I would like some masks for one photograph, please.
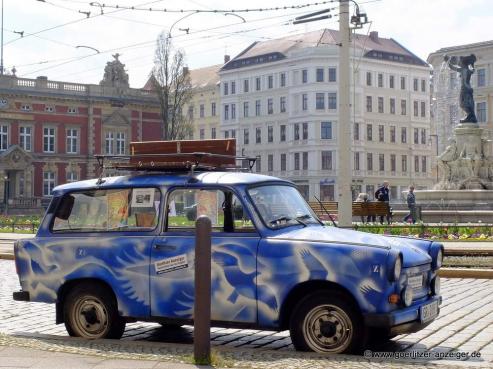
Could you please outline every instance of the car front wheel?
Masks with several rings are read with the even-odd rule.
[[[346,295],[337,291],[325,291],[307,296],[305,299],[301,300],[295,308],[290,321],[290,329],[291,337],[294,347],[300,351],[313,351],[321,353],[330,353],[334,354],[343,353],[356,353],[360,351],[364,344],[366,339],[366,333],[361,316],[352,302]]]
[[[125,329],[125,320],[118,314],[116,301],[112,293],[102,286],[81,284],[73,288],[66,296],[64,306],[64,318],[66,329],[70,336],[80,337],[88,339],[112,338],[117,339],[121,338]]]

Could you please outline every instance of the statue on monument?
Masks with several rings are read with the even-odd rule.
[[[119,57],[121,54],[117,53],[112,55],[115,60],[108,62],[105,67],[103,80],[99,84],[103,86],[116,87],[122,87],[129,88],[129,79],[128,75],[125,71],[125,65],[120,62]]]
[[[449,68],[459,73],[461,81],[460,98],[460,106],[466,114],[466,116],[460,120],[460,123],[477,123],[477,119],[474,110],[473,88],[471,86],[470,81],[471,77],[474,72],[474,64],[476,61],[476,56],[473,54],[459,57],[454,56],[450,57],[447,55],[444,56],[444,60],[448,65]]]

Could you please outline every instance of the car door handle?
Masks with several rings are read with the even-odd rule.
[[[177,248],[178,247],[173,245],[159,244],[154,244],[153,248],[156,250],[169,251],[175,251]]]

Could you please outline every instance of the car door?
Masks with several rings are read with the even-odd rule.
[[[257,322],[257,298],[256,279],[257,275],[256,256],[258,243],[260,238],[237,196],[227,189],[209,188],[183,189],[179,188],[170,191],[167,204],[168,219],[165,231],[157,237],[152,248],[150,272],[151,276],[151,314],[156,317],[183,319],[193,319],[194,298],[195,226],[197,215],[208,215],[212,222],[211,247],[211,316],[212,320],[251,323]]]

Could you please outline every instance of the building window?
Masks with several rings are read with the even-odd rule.
[[[393,75],[392,75],[390,76],[389,77],[389,87],[391,88],[395,88],[395,84],[394,83],[395,79]]]
[[[260,116],[261,112],[261,102],[260,100],[256,100],[255,103],[255,114],[256,116]]]
[[[248,79],[244,79],[243,82],[243,91],[244,93],[248,93],[249,91],[249,81]]]
[[[305,69],[303,69],[302,72],[302,83],[307,83],[308,81],[308,71]]]
[[[286,171],[286,162],[287,162],[286,158],[286,154],[284,153],[282,153],[280,157],[281,161],[280,159],[281,164],[280,166],[281,171]]]
[[[261,158],[260,156],[256,158],[255,164],[256,168],[256,172],[261,172]]]
[[[304,122],[306,123],[302,123],[302,138],[303,140],[307,140],[308,138],[308,123]]]
[[[244,141],[243,139],[244,145],[248,145],[249,143],[249,131],[248,129],[244,129],[244,133],[243,135]]]
[[[329,67],[328,72],[328,81],[331,82],[336,82],[336,68],[334,67]]]
[[[405,77],[401,77],[400,79],[401,89],[404,90],[406,89],[406,82]]]
[[[359,171],[360,169],[360,154],[359,152],[355,152],[354,155],[354,170]]]
[[[424,174],[427,170],[427,160],[426,156],[422,156],[422,166],[421,170]]]
[[[236,138],[236,129],[232,129],[231,132],[231,136],[232,138]]]
[[[286,73],[281,73],[280,76],[280,85],[281,87],[285,87],[286,85]]]
[[[54,112],[54,107],[49,105],[46,105],[45,108],[45,112]]]
[[[43,172],[43,196],[50,196],[54,187],[55,187],[55,173],[51,171],[47,171]]]
[[[108,154],[113,154],[113,145],[114,137],[113,132],[106,132],[105,137],[105,153]]]
[[[68,113],[71,114],[77,114],[78,109],[76,108],[78,107],[69,107],[68,109]]]
[[[396,141],[396,128],[395,126],[391,126],[390,129],[390,141],[391,143],[395,143]]]
[[[124,155],[126,150],[125,151],[125,146],[126,141],[125,138],[125,133],[123,132],[117,132],[116,135],[116,155]]]
[[[385,169],[385,165],[384,154],[379,154],[379,171],[384,171]]]
[[[316,93],[316,108],[317,110],[321,110],[325,109],[325,94],[323,93]]]
[[[66,130],[66,152],[70,154],[77,154],[78,152],[78,130],[76,129],[71,128]]]
[[[395,154],[391,154],[390,156],[391,172],[396,172],[396,156]]]
[[[302,94],[302,110],[305,111],[308,109],[308,96],[305,92],[305,94]]]
[[[201,128],[199,132],[199,138],[200,140],[204,140],[205,138],[205,129]]]
[[[55,151],[55,128],[47,127],[46,126],[43,130],[43,151],[46,153],[54,153]]]
[[[28,104],[22,104],[20,108],[21,111],[30,111],[32,110],[32,106]]]
[[[211,129],[211,137],[212,139],[216,139],[216,128],[214,127],[212,128]]]
[[[249,116],[249,102],[244,102],[243,105],[243,115],[245,118]]]
[[[384,142],[384,125],[379,125],[379,142]]]
[[[326,185],[328,184],[320,184],[320,200],[323,201],[334,201],[335,196],[334,185],[332,184]]]
[[[425,145],[426,143],[426,129],[421,129],[421,144]]]
[[[267,101],[268,108],[267,111],[268,109],[268,114],[273,114],[273,99],[271,98],[270,97]]]
[[[68,171],[66,174],[66,182],[69,183],[78,181],[78,173],[75,171]]]
[[[418,117],[419,114],[418,109],[418,101],[414,101],[413,104],[413,112],[415,117]]]
[[[419,156],[415,156],[414,159],[414,170],[416,173],[419,172]]]
[[[407,134],[406,127],[402,127],[401,130],[401,143],[407,143]]]
[[[261,143],[261,128],[256,128],[256,143],[259,144]]]
[[[303,152],[302,155],[302,169],[304,170],[308,170],[308,152]]]
[[[205,109],[204,104],[200,104],[199,108],[199,112],[200,118],[204,118],[205,114]]]
[[[406,111],[406,100],[401,100],[401,115],[405,115],[407,114]]]
[[[294,153],[294,170],[300,170],[300,153],[298,152],[296,153]]]
[[[300,128],[298,123],[297,123],[295,124],[294,125],[294,140],[299,140],[300,138]]]
[[[423,100],[420,105],[421,105],[421,117],[426,117],[426,104]]]
[[[216,104],[217,103],[213,102],[211,104],[211,116],[216,116]]]
[[[273,87],[273,77],[274,76],[270,75],[268,77],[268,89],[272,89]]]
[[[235,81],[232,81],[231,84],[231,94],[236,94],[236,85]]]
[[[286,125],[281,125],[280,128],[280,140],[281,142],[285,142],[286,140]]]
[[[366,99],[366,111],[368,112],[372,112],[372,98],[371,96],[367,96]]]
[[[486,78],[485,69],[482,68],[477,70],[477,87],[484,87],[486,84]]]
[[[401,162],[402,172],[407,172],[407,155],[402,155],[401,158]]]
[[[418,91],[418,80],[419,79],[415,78],[413,80],[413,89],[414,91]]]
[[[353,137],[355,141],[359,141],[360,139],[360,133],[359,131],[360,127],[359,123],[354,123],[353,128]]]
[[[421,90],[422,92],[426,92],[426,80],[422,79],[421,82]]]
[[[5,151],[3,150],[7,150],[8,146],[8,126],[6,125],[1,125],[0,128],[0,150]]]
[[[321,139],[332,139],[332,122],[321,122]]]
[[[477,110],[477,120],[482,123],[486,122],[486,102],[479,102],[476,104]]]
[[[367,124],[367,141],[372,141],[372,124]]]
[[[268,156],[268,171],[271,172],[273,171],[273,156],[274,155],[270,154]]]
[[[260,77],[256,77],[255,82],[256,80],[256,91],[260,91],[261,89],[261,81]]]
[[[324,69],[322,68],[317,68],[316,71],[316,81],[319,82],[324,82]]]
[[[229,120],[229,105],[227,104],[225,105],[224,106],[224,120]]]
[[[380,113],[384,113],[384,98],[382,97],[378,97],[378,112]]]
[[[190,120],[193,120],[194,118],[194,107],[192,106],[191,105],[188,109],[188,116]]]
[[[381,88],[383,87],[383,74],[379,73],[378,76],[378,87]]]
[[[321,152],[322,166],[321,170],[332,170],[333,168],[332,155],[332,151],[323,151]]]
[[[232,120],[236,119],[236,104],[231,104],[231,119],[234,119]]]
[[[372,74],[371,72],[367,72],[366,75],[366,85],[368,86],[372,86]]]
[[[391,114],[395,114],[395,98],[390,98],[390,112]]]
[[[337,109],[337,93],[335,92],[331,92],[329,93],[328,94],[328,109],[334,110]]]
[[[373,171],[373,154],[371,153],[367,153],[367,170],[369,171]]]
[[[268,126],[268,142],[271,143],[273,142],[273,126]]]
[[[282,113],[286,112],[286,97],[282,96],[284,97],[280,97],[280,112]]]
[[[418,128],[414,128],[414,144],[419,144],[419,130]]]
[[[229,130],[225,130],[227,131],[224,131],[224,138],[227,139],[229,138]]]
[[[224,82],[223,85],[223,95],[228,95],[228,89],[229,85],[228,82]]]
[[[21,148],[25,150],[26,151],[31,151],[32,147],[32,127],[26,126],[21,126],[19,130],[19,140]]]

